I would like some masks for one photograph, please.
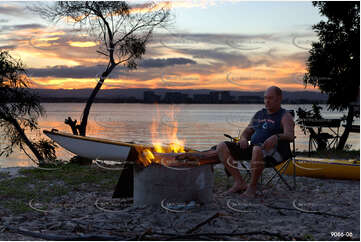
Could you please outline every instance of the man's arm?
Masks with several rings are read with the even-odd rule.
[[[295,124],[293,120],[293,118],[291,114],[287,112],[287,113],[282,117],[281,124],[283,128],[283,133],[281,134],[279,134],[279,140],[283,140],[291,142],[292,141],[293,141],[295,136],[294,131]]]
[[[254,132],[254,130],[251,125],[248,125],[244,130],[241,135],[240,138],[243,138],[247,140],[248,141]]]
[[[283,128],[283,133],[270,136],[264,143],[264,146],[263,146],[265,150],[269,150],[275,147],[278,141],[279,140],[283,140],[288,141],[290,142],[294,140],[294,128],[295,124],[293,120],[293,118],[291,114],[287,112],[282,118],[281,123],[281,124]]]
[[[255,131],[253,127],[254,127],[256,120],[257,112],[252,118],[249,123],[247,127],[245,128],[240,137],[240,139],[245,139],[246,141],[250,140],[251,137],[254,132]]]
[[[254,124],[254,120],[255,116],[254,115],[249,124],[244,130],[241,135],[240,138],[239,142],[240,148],[244,149],[248,147],[248,141],[251,137],[254,132],[253,126]]]

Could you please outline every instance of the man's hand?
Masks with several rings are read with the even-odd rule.
[[[263,145],[263,149],[268,151],[269,150],[270,150],[276,147],[277,143],[278,143],[278,139],[277,135],[273,135],[271,136],[265,141]]]
[[[241,136],[239,141],[239,145],[241,149],[246,149],[248,146],[248,141],[245,137]]]

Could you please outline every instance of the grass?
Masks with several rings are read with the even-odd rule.
[[[214,188],[217,189],[226,189],[228,184],[227,183],[227,178],[225,172],[223,170],[215,169],[214,172]]]
[[[0,172],[0,210],[5,209],[16,214],[32,211],[28,204],[31,199],[35,201],[50,202],[55,197],[67,195],[75,191],[96,192],[113,191],[119,177],[121,171],[117,170],[107,170],[96,167],[84,166],[73,164],[65,164],[60,169],[50,171],[46,170],[29,168],[19,170],[20,176],[12,178],[8,172]],[[311,152],[311,157],[329,158],[336,159],[360,159],[360,150],[342,151],[331,150],[333,151]],[[215,169],[214,176],[214,186],[216,190],[226,190],[229,185],[233,183],[232,178],[228,181],[225,172],[221,169]],[[308,156],[308,152],[297,152],[297,156]]]
[[[8,172],[0,172],[0,181],[2,179],[9,178],[10,177],[10,173]]]
[[[116,170],[106,170],[98,168],[86,166],[82,166],[71,164],[66,164],[61,169],[49,171],[38,169],[21,169],[19,172],[21,176],[13,178],[0,180],[0,209],[4,208],[15,214],[27,212],[33,210],[27,205],[32,198],[36,201],[49,202],[55,197],[57,197],[69,194],[74,191],[78,191],[81,187],[81,191],[112,191],[116,184],[120,174],[120,171]],[[9,178],[9,175],[3,175],[4,173],[0,173],[2,178]]]

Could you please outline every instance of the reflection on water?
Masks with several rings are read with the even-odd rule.
[[[115,140],[126,141],[131,141],[141,143],[151,143],[152,137],[151,125],[154,118],[158,123],[158,130],[154,131],[153,135],[160,138],[165,143],[170,142],[166,138],[167,129],[171,128],[177,125],[178,129],[177,136],[179,140],[184,140],[186,145],[194,149],[203,150],[207,149],[227,139],[223,134],[228,134],[234,136],[238,135],[238,130],[243,130],[256,111],[264,107],[261,105],[240,104],[232,105],[199,105],[195,104],[187,105],[160,105],[138,104],[94,104],[91,110],[87,131],[88,136],[98,137]],[[84,104],[72,103],[64,103],[50,104],[43,104],[47,112],[45,117],[39,119],[39,124],[42,130],[54,128],[66,132],[71,132],[70,127],[64,124],[64,120],[68,117],[79,120]],[[0,167],[15,166],[28,166],[33,164],[29,158],[22,152],[17,151],[8,158],[0,157]],[[304,135],[299,126],[296,126],[296,148],[301,151],[308,149],[308,136]],[[352,145],[352,149],[359,149],[359,134],[355,133],[351,133],[347,143]],[[61,148],[57,150],[58,159],[67,160],[74,155]],[[322,114],[325,118],[339,118],[345,113],[328,112],[324,107]],[[283,105],[284,108],[296,110],[300,107],[310,109],[311,105]],[[40,131],[29,134],[31,138],[36,138],[45,137]],[[176,111],[172,117],[170,113],[175,107]],[[344,131],[341,127],[340,134]]]

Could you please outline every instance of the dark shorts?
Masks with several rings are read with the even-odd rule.
[[[235,160],[244,161],[248,161],[252,159],[252,154],[253,146],[249,146],[245,149],[241,149],[238,143],[231,142],[227,141],[224,142],[227,146],[233,159]],[[280,159],[275,157],[273,153],[269,155],[265,155],[264,158],[265,166],[268,167],[272,167],[277,165],[283,162],[284,160],[285,159]]]
[[[231,155],[234,160],[242,160],[240,161],[247,160],[251,160],[252,158],[252,154],[253,146],[249,146],[245,149],[241,149],[238,143],[226,141],[224,143],[226,144],[229,150]]]

